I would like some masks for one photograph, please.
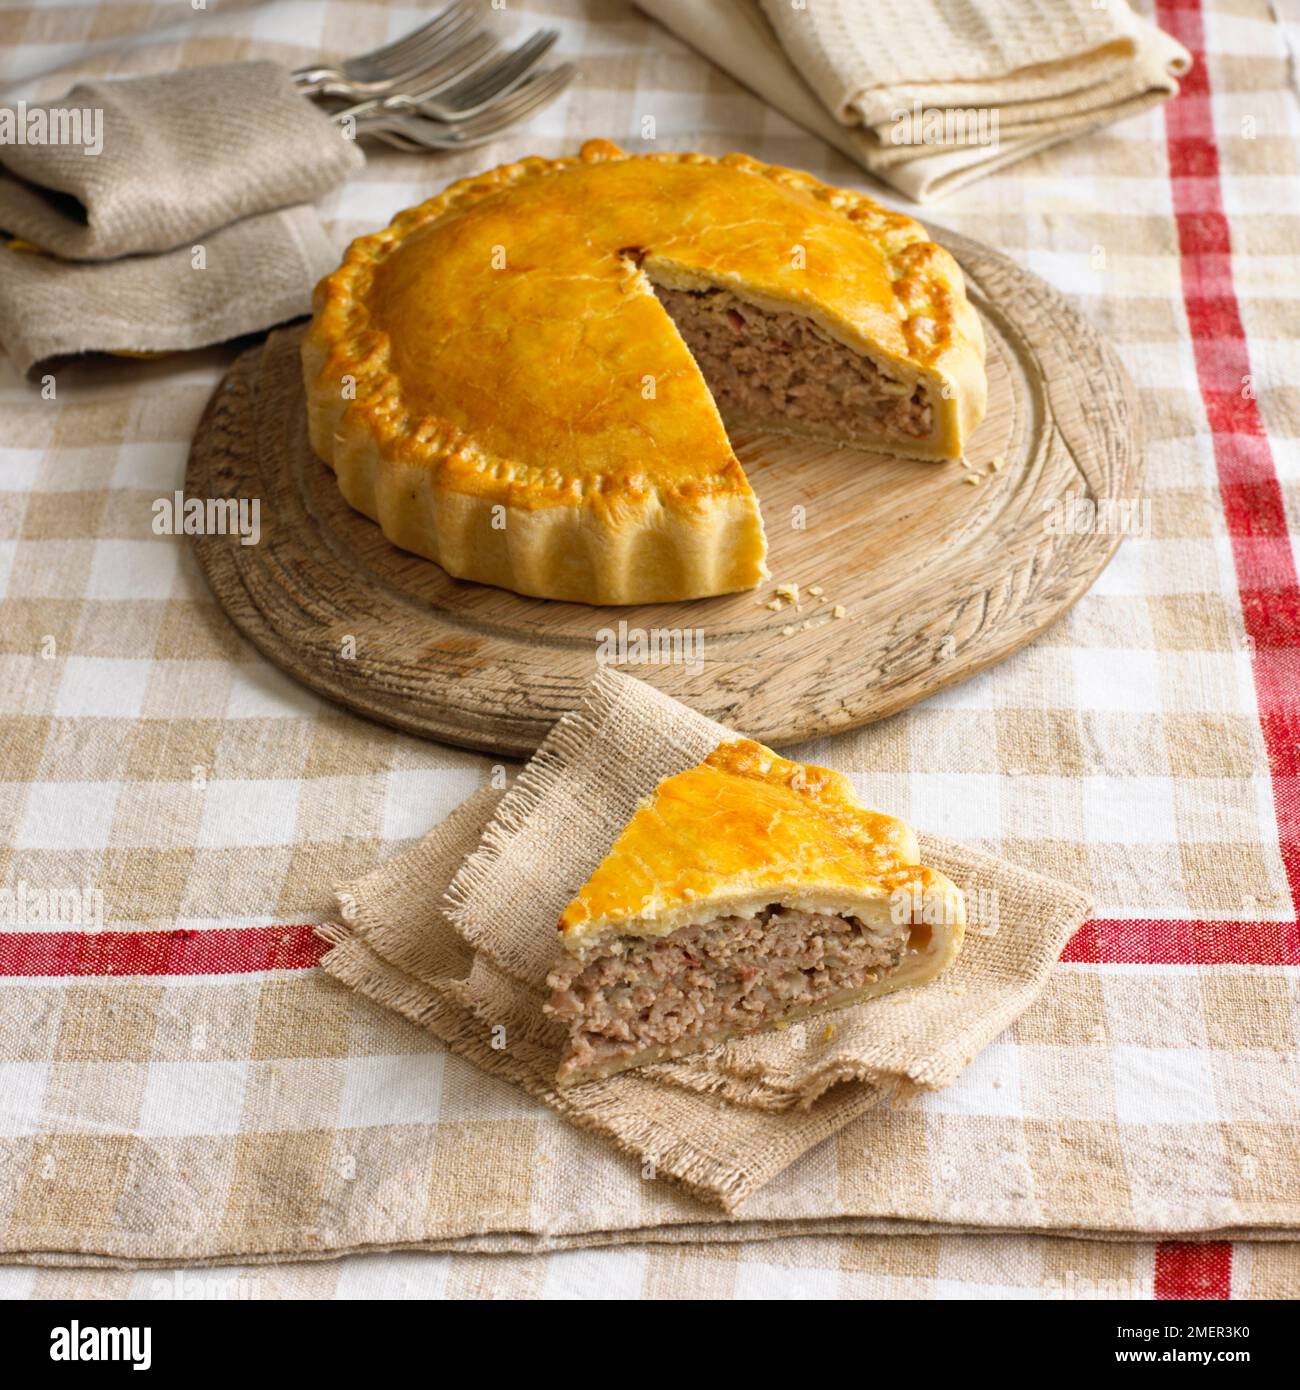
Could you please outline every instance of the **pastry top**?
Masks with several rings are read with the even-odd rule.
[[[614,935],[657,936],[722,915],[746,915],[772,902],[813,911],[854,913],[869,907],[876,912],[898,892],[952,896],[960,915],[960,894],[941,874],[918,865],[916,833],[905,822],[861,807],[849,781],[837,771],[788,761],[757,742],[739,739],[719,744],[703,762],[662,782],[636,812],[612,848],[558,922],[566,949],[583,950],[595,940]]]
[[[914,220],[807,175],[733,154],[720,159],[692,153],[627,154],[605,141],[589,141],[576,159],[526,159],[459,182],[351,245],[341,268],[318,285],[309,339],[330,390],[346,375],[356,381],[340,430],[364,429],[386,460],[436,469],[439,487],[517,507],[592,506],[617,524],[620,502],[638,505],[649,495],[690,506],[703,498],[750,493],[703,377],[650,283],[727,287],[760,305],[812,315],[832,334],[907,379],[964,387],[978,372],[982,406],[982,335],[955,262]]]

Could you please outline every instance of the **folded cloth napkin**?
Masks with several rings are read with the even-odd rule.
[[[362,165],[363,155],[327,116],[295,90],[287,70],[271,62],[243,62],[123,79],[80,83],[58,101],[13,108],[16,124],[29,138],[0,144],[0,229],[66,259],[105,260],[131,254],[168,251],[247,216],[316,199]],[[81,113],[80,143],[28,142],[41,129],[70,128],[58,113]]]
[[[704,7],[687,0],[636,0],[642,9],[797,122],[833,144],[883,180],[916,201],[927,201],[1057,142],[1145,109],[1173,95],[1192,60],[1180,43],[1131,11],[1126,0],[987,0],[977,6],[934,0],[817,0],[796,7],[787,0],[720,0]]]
[[[653,1066],[561,1091],[553,1085],[564,1031],[541,1013],[546,971],[558,952],[555,921],[643,799],[661,779],[696,763],[731,732],[642,683],[607,668],[597,675],[581,707],[561,720],[507,793],[481,792],[417,845],[338,893],[342,923],[321,929],[333,946],[322,967],[346,984],[419,1022],[490,1075],[513,1081],[584,1129],[601,1134],[695,1195],[731,1211],[797,1158],[872,1107],[946,1085],[1038,996],[1064,944],[1087,914],[1087,899],[1070,887],[932,836],[921,836],[923,860],[946,873],[966,891],[971,918],[962,954],[938,981],[811,1021],[725,1044],[704,1056]],[[855,1158],[869,1174],[872,1155]]]
[[[0,250],[0,339],[23,371],[44,357],[94,350],[140,352],[198,347],[271,326],[309,310],[312,285],[338,261],[310,203],[362,165],[362,154],[319,109],[294,90],[287,71],[270,62],[245,62],[127,79],[82,82],[58,101],[0,109],[0,230],[16,239]]]
[[[203,269],[196,269],[190,248],[99,263],[69,262],[15,246],[0,244],[0,340],[21,373],[54,357],[97,351],[129,354],[189,350],[261,331],[309,312],[313,285],[336,266],[340,255],[309,204],[244,219],[203,237]]]

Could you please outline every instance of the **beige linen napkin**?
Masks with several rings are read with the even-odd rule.
[[[0,229],[66,259],[105,260],[131,254],[168,251],[245,217],[318,198],[364,164],[360,151],[321,110],[295,90],[286,70],[271,62],[244,62],[123,79],[80,83],[57,101],[10,108],[25,130],[32,131],[42,112],[48,129],[52,112],[81,112],[81,143],[0,143]],[[97,122],[101,149],[95,154],[86,134]]]
[[[939,981],[787,1029],[732,1042],[700,1058],[658,1065],[563,1091],[553,1085],[564,1033],[541,1013],[545,973],[557,951],[555,921],[645,795],[663,778],[694,764],[731,732],[640,682],[607,668],[597,674],[582,706],[559,723],[507,793],[481,792],[417,845],[338,894],[343,924],[322,929],[334,946],[321,965],[340,980],[422,1024],[488,1073],[515,1082],[582,1128],[601,1134],[696,1195],[732,1211],[795,1159],[875,1105],[946,1085],[1037,997],[1063,945],[1087,913],[1087,899],[1074,889],[935,837],[922,836],[923,858],[952,877],[967,894],[971,920],[961,957]]]
[[[309,312],[313,285],[338,265],[339,255],[312,207],[303,204],[239,221],[203,237],[203,265],[197,267],[189,247],[151,256],[133,256],[107,262],[70,262],[0,243],[0,340],[21,373],[55,357],[94,351],[147,353],[189,350],[261,331]]]
[[[11,105],[0,112],[7,138],[0,145],[0,230],[17,239],[0,249],[0,339],[23,371],[47,357],[93,350],[143,352],[196,348],[269,327],[308,311],[312,287],[339,259],[309,204],[362,165],[363,155],[320,110],[293,89],[287,71],[269,62],[247,62],[126,79],[83,82],[56,102]]]
[[[812,0],[797,6],[786,0],[719,0],[705,7],[688,0],[636,0],[644,10],[797,122],[833,144],[884,181],[918,201],[927,201],[1061,140],[1138,112],[1173,95],[1192,60],[1181,44],[1132,12],[1125,0],[1110,0],[1101,8],[1089,0],[985,0],[978,8],[935,0]]]

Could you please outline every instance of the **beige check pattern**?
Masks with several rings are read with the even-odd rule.
[[[1282,846],[1295,843],[1294,724],[1268,718],[1260,665],[1263,625],[1244,582],[1262,551],[1230,525],[1215,456],[1232,430],[1211,431],[1204,364],[1217,350],[1189,315],[1166,113],[1158,110],[1020,163],[960,193],[933,219],[996,245],[1071,296],[1117,345],[1140,393],[1148,434],[1149,521],[1065,620],[1009,661],[878,727],[784,751],[849,772],[867,803],[1089,890],[1104,945],[1070,950],[1041,1001],[950,1089],[909,1110],[862,1119],[811,1154],[731,1225],[674,1195],[501,1081],[489,1082],[420,1029],[304,967],[98,976],[8,970],[0,985],[0,1278],[5,1296],[161,1297],[158,1280],[195,1280],[192,1296],[323,1296],[908,1296],[1148,1297],[1191,1288],[1219,1297],[1296,1297],[1300,1277],[1300,975],[1293,943],[1295,917]],[[232,349],[151,362],[88,360],[62,366],[44,390],[0,363],[0,884],[36,894],[81,888],[102,910],[104,933],[298,930],[330,914],[332,884],[357,878],[427,830],[493,776],[493,760],[404,737],[327,707],[241,643],[211,599],[184,540],[153,532],[154,504],[181,487],[189,438]],[[863,176],[617,0],[553,0],[488,16],[516,33],[553,21],[585,80],[525,131],[455,160],[372,151],[367,168],[321,205],[339,245],[460,174],[529,152],[556,155],[599,133],[638,148],[643,117],[654,116],[658,147],[738,148],[851,184]],[[1266,0],[1214,0],[1189,11],[1203,27],[1230,268],[1281,504],[1294,526],[1300,499],[1296,257],[1300,252],[1299,120],[1284,36]],[[82,74],[119,74],[259,56],[290,63],[372,47],[413,22],[411,10],[335,0],[316,6],[270,3],[159,15],[122,3],[10,6],[0,18],[0,78],[10,97],[54,97]],[[538,1231],[534,1213],[586,1164],[614,1175],[612,1204],[569,1231]],[[1153,1133],[1197,1158],[1204,1181],[1170,1205],[1168,1176],[1132,1162]],[[864,1190],[841,1182],[845,1144],[879,1146],[881,1178]],[[779,1238],[783,1200],[826,1214],[825,1234]],[[667,1221],[694,1242],[581,1249]],[[0,923],[0,952],[15,939],[59,930],[33,913]],[[970,1198],[964,1174],[997,1173],[1000,1199]],[[1187,1253],[1154,1242],[1173,1235],[1235,1240]],[[1231,946],[1179,953],[1217,922]],[[143,1269],[56,1270],[66,1262],[147,1263]]]

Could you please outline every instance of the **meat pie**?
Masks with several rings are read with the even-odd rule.
[[[953,960],[961,945],[965,918],[962,894],[944,875],[919,865],[916,836],[908,824],[861,808],[847,779],[831,770],[790,762],[751,740],[723,742],[700,764],[665,780],[641,807],[559,921],[563,953],[550,975],[546,1014],[568,1027],[568,1045],[557,1076],[560,1085],[592,1080],[643,1064],[703,1051],[723,1041],[931,980]]]

